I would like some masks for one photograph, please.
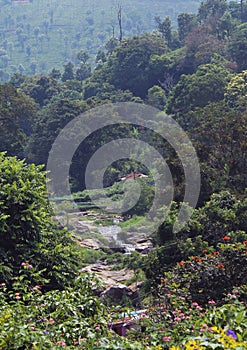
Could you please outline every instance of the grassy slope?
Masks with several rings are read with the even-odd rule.
[[[155,29],[154,17],[158,15],[162,18],[169,15],[175,25],[177,15],[182,12],[196,12],[200,1],[196,0],[177,0],[174,4],[173,0],[148,0],[144,1],[136,0],[99,0],[34,0],[27,4],[15,4],[11,0],[7,5],[5,0],[0,0],[0,48],[5,49],[9,57],[8,66],[2,66],[3,71],[11,73],[21,64],[25,67],[25,74],[32,73],[30,66],[34,61],[37,65],[36,73],[46,72],[54,67],[61,68],[66,60],[75,60],[76,53],[81,49],[89,50],[93,58],[99,49],[104,47],[105,42],[112,36],[112,26],[115,26],[115,35],[118,36],[117,12],[117,4],[121,3],[124,37]],[[16,31],[18,27],[23,27],[21,35],[26,36],[23,52],[18,42]],[[28,57],[26,50],[29,45],[32,54]],[[40,30],[35,38],[34,30],[38,26]],[[48,25],[48,34],[45,34],[45,21]],[[80,38],[76,38],[76,34],[80,34]],[[53,11],[53,21],[50,20]]]

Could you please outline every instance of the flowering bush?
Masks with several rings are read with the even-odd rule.
[[[108,320],[108,315],[105,307],[93,293],[93,290],[99,282],[92,276],[85,274],[78,277],[75,281],[73,287],[67,287],[63,290],[54,290],[46,292],[43,291],[43,286],[39,285],[32,286],[28,280],[28,276],[33,273],[38,273],[30,263],[27,261],[21,264],[20,276],[16,277],[11,290],[9,290],[4,282],[0,284],[0,347],[2,350],[19,349],[60,349],[64,347],[71,349],[118,349],[120,345],[130,349],[142,349],[139,345],[134,342],[129,343],[127,339],[123,339],[109,331],[107,324]]]
[[[225,296],[224,305],[220,306],[213,300],[209,300],[207,307],[202,307],[196,302],[189,303],[184,297],[174,293],[169,293],[165,296],[164,303],[157,307],[150,308],[141,314],[140,321],[142,331],[128,332],[126,338],[120,337],[108,329],[109,316],[105,307],[93,293],[94,285],[99,282],[91,276],[85,274],[77,278],[73,287],[68,287],[61,291],[55,290],[44,293],[41,285],[31,286],[27,280],[28,273],[36,273],[35,268],[27,261],[21,264],[20,276],[16,278],[12,289],[8,290],[4,282],[0,284],[0,349],[59,349],[63,347],[70,349],[131,349],[135,350],[182,349],[189,349],[193,346],[198,349],[215,349],[216,347],[224,349],[246,349],[247,333],[246,305],[240,299],[246,291],[244,287],[234,289]]]
[[[218,249],[211,253],[204,250],[201,255],[189,257],[188,260],[178,262],[176,267],[168,273],[165,273],[165,279],[166,283],[162,285],[163,294],[179,289],[179,294],[183,296],[188,300],[197,302],[203,305],[207,304],[209,300],[221,301],[224,295],[231,291],[234,286],[240,286],[247,283],[247,260],[246,247],[245,243],[232,244],[228,239],[226,243],[221,243],[218,245]],[[242,295],[242,296],[246,301],[246,296]]]
[[[127,334],[129,339],[139,339],[145,349],[217,349],[246,349],[247,340],[246,285],[247,267],[246,240],[241,243],[233,242],[234,238],[232,234],[223,237],[217,246],[217,250],[203,249],[200,255],[190,257],[186,260],[178,262],[176,266],[165,273],[157,292],[162,302],[159,307],[149,308],[148,317],[140,321],[143,332],[134,332]]]
[[[140,321],[143,331],[132,331],[127,333],[128,339],[139,339],[139,342],[143,345],[143,349],[171,349],[175,350],[188,349],[246,349],[247,343],[247,319],[246,304],[239,300],[239,296],[245,291],[240,289],[235,289],[230,293],[226,297],[222,306],[217,306],[216,301],[210,300],[207,307],[203,308],[196,302],[188,303],[183,297],[179,297],[175,294],[169,294],[165,304],[147,310],[147,317]],[[170,302],[171,307],[167,308]]]

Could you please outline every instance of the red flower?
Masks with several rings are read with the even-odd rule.
[[[182,266],[186,263],[183,261],[179,262],[178,263],[179,266]]]
[[[215,250],[214,255],[219,255],[220,254],[217,250],[216,252]]]
[[[201,251],[203,252],[201,253],[207,253],[207,250],[205,249]]]
[[[222,264],[218,264],[217,267],[220,268],[224,268],[226,267]]]
[[[247,245],[247,240],[244,240],[243,243],[245,245]]]
[[[225,236],[221,239],[224,241],[229,241],[230,239],[230,237],[229,236]]]

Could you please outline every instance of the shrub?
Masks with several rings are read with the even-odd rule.
[[[13,281],[13,277],[18,275],[21,262],[28,261],[32,265],[36,266],[37,271],[42,271],[41,275],[32,275],[32,280],[34,285],[40,283],[40,277],[51,280],[47,288],[61,288],[66,284],[70,283],[76,275],[80,262],[77,246],[70,236],[67,231],[59,229],[57,225],[52,218],[52,213],[47,199],[45,173],[42,169],[42,166],[36,166],[32,164],[26,164],[24,160],[19,160],[15,157],[6,157],[4,153],[0,153],[0,182],[1,186],[0,195],[0,224],[1,228],[0,239],[0,280],[10,286]]]

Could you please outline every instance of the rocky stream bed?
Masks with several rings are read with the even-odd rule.
[[[120,252],[124,254],[131,254],[131,252],[136,251],[142,254],[147,254],[153,247],[152,241],[147,238],[145,233],[139,232],[132,232],[131,235],[121,235],[122,229],[117,223],[108,225],[104,224],[107,219],[109,222],[109,217],[100,215],[96,212],[79,212],[74,214],[69,220],[69,225],[73,230],[74,236],[80,245],[91,250],[99,250],[103,248],[110,248],[116,252]],[[114,265],[110,265],[103,261],[99,261],[97,262],[83,267],[82,271],[94,274],[98,277],[101,283],[101,287],[96,288],[95,293],[102,299],[109,297],[112,301],[119,302],[125,296],[132,300],[134,304],[138,297],[138,292],[141,286],[142,282],[136,282],[126,285],[126,282],[134,278],[134,271],[126,268],[116,270]],[[126,242],[122,239],[127,237]]]

